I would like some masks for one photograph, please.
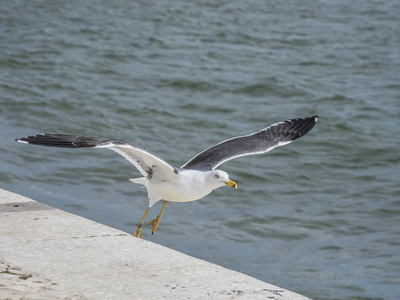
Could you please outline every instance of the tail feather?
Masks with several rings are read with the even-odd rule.
[[[137,178],[129,179],[129,180],[134,183],[144,185],[145,187],[146,183],[146,178],[144,177],[139,177],[141,178]]]

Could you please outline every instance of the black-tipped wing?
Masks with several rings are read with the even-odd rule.
[[[52,147],[73,148],[89,147],[94,148],[106,148],[114,151],[121,155],[134,165],[140,172],[144,176],[155,176],[161,179],[166,179],[172,176],[175,176],[178,171],[178,169],[165,162],[165,161],[141,148],[133,143],[118,139],[109,139],[71,135],[61,134],[42,134],[16,139],[18,142]]]
[[[224,141],[203,151],[189,161],[180,168],[185,169],[191,169],[203,171],[213,170],[221,164],[227,161],[238,157],[264,153],[269,151],[277,147],[285,145],[307,134],[314,126],[318,120],[318,116],[294,119],[274,124],[257,132],[245,136],[235,137]]]

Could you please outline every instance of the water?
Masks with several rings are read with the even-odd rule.
[[[294,143],[261,156],[237,159],[221,166],[239,184],[239,189],[221,188],[200,201],[167,205],[157,233],[151,236],[149,227],[143,228],[146,239],[247,274],[316,299],[400,299],[400,158],[399,154],[400,76],[400,4],[396,0],[383,1],[314,1],[266,2],[258,1],[210,2],[92,1],[3,1],[0,10],[0,162],[0,187],[131,233],[147,205],[146,192],[126,179],[140,175],[129,163],[111,151],[90,149],[74,150],[37,147],[14,143],[13,138],[44,132],[55,132],[121,138],[133,141],[158,154],[178,167],[205,148],[227,138],[256,131],[278,121],[318,114],[321,120],[310,133]],[[149,220],[159,212],[159,203],[150,211]]]

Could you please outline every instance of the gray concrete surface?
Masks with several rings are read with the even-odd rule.
[[[63,211],[51,207],[22,196],[0,189],[0,299],[178,299],[294,299],[299,300],[308,298],[284,289],[269,284],[248,276],[189,256],[153,243],[133,237],[129,234]]]

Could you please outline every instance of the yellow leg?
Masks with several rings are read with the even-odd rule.
[[[143,218],[142,219],[140,223],[140,224],[137,225],[137,228],[133,234],[133,236],[140,238],[143,238],[142,233],[142,227],[145,219],[148,214],[150,207],[148,207],[144,212]]]
[[[151,225],[152,227],[152,234],[154,234],[157,229],[160,219],[165,207],[168,202],[169,201],[164,201],[161,208],[159,215],[154,219],[150,221],[148,225]]]

